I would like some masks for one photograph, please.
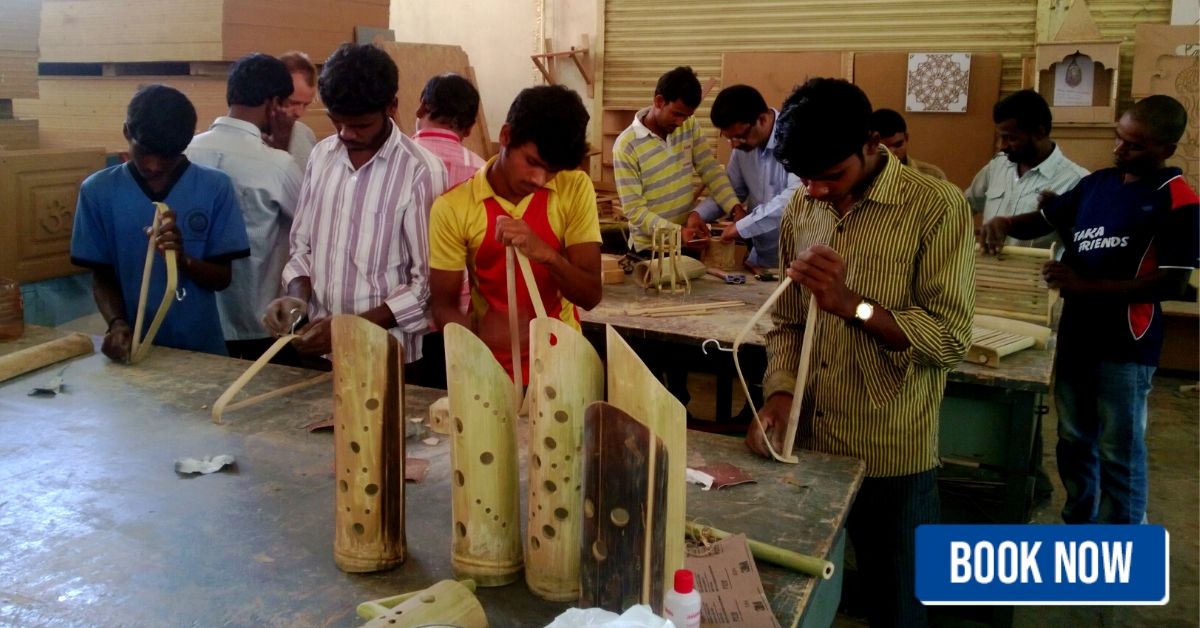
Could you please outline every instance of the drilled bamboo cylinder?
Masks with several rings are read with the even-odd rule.
[[[335,463],[335,524],[334,557],[338,567],[347,572],[366,572],[388,569],[404,561],[405,555],[404,506],[404,429],[401,418],[403,411],[402,351],[395,338],[380,327],[358,316],[338,315],[332,321]]]
[[[479,601],[470,590],[461,583],[451,580],[442,580],[428,588],[413,595],[384,614],[368,622],[364,627],[403,628],[414,628],[424,626],[456,626],[464,628],[487,628],[488,624],[484,611]]]
[[[512,381],[484,343],[464,327],[451,324],[444,330],[451,429],[452,566],[456,576],[473,578],[479,586],[502,586],[516,580],[523,564],[520,534],[519,482]]]
[[[551,601],[572,601],[579,598],[579,549],[582,512],[582,449],[584,412],[588,405],[603,398],[604,366],[592,345],[581,333],[558,319],[540,318],[530,323],[531,384],[527,394],[530,400],[530,434],[527,463],[528,491],[527,543],[525,548],[526,584],[536,595]]]

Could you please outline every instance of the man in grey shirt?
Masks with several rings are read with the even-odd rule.
[[[1010,217],[1036,210],[1039,195],[1043,190],[1061,194],[1072,188],[1088,171],[1068,159],[1050,137],[1052,122],[1051,111],[1045,100],[1034,90],[1022,90],[1006,97],[995,104],[992,112],[1001,150],[975,177],[965,193],[974,215],[976,231],[983,223],[1000,216]],[[1047,248],[1055,241],[1056,236],[1052,234],[1034,240],[1020,241],[1009,237],[1008,244]]]
[[[256,360],[274,340],[261,323],[260,316],[270,302],[280,295],[280,276],[289,254],[289,234],[302,178],[299,167],[288,153],[266,146],[261,135],[270,128],[271,120],[284,105],[293,88],[292,79],[285,65],[276,58],[257,53],[239,59],[231,69],[227,86],[228,114],[216,119],[208,131],[194,137],[185,153],[189,160],[224,171],[232,178],[250,241],[251,257],[233,261],[231,286],[217,295],[217,303],[227,347],[231,356]]]

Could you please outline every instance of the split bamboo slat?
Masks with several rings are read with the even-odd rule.
[[[619,613],[636,604],[647,604],[657,613],[661,613],[666,576],[675,572],[666,568],[662,550],[669,538],[666,531],[671,524],[661,514],[667,506],[668,467],[673,463],[662,439],[640,420],[605,402],[596,402],[587,408],[584,435],[582,543],[576,547],[580,562],[580,608],[596,607]]]
[[[995,368],[999,366],[1002,358],[1027,348],[1045,349],[1052,331],[1047,327],[1031,323],[992,316],[976,314],[972,329],[972,344],[967,353],[967,361]]]
[[[170,209],[165,203],[154,202],[155,212],[148,241],[137,310],[128,360],[130,364],[136,364],[148,355],[154,339],[176,295],[178,278],[177,263],[177,253],[173,250],[167,250],[163,253],[166,269],[166,283],[161,301],[156,311],[153,319],[144,337],[141,334],[156,250],[155,242],[161,225],[162,215]]]
[[[514,390],[509,376],[484,343],[468,329],[451,323],[444,330],[451,432],[452,566],[456,576],[473,578],[480,586],[503,586],[516,580],[523,565],[519,500],[519,479]]]
[[[334,406],[335,517],[334,558],[338,567],[347,572],[367,572],[388,569],[403,562],[406,554],[404,515],[404,438],[403,350],[396,338],[380,327],[359,316],[335,315],[331,322]]]
[[[686,409],[661,383],[611,325],[606,327],[608,396],[609,403],[645,424],[654,435],[662,439],[668,458],[666,490],[665,541],[662,551],[664,559],[664,587],[674,586],[668,581],[677,569],[683,568],[686,483]]]
[[[0,383],[4,381],[64,360],[82,355],[89,355],[94,352],[92,338],[80,333],[73,333],[68,336],[23,349],[4,356],[0,357]]]
[[[442,580],[424,590],[408,596],[405,600],[364,624],[364,627],[379,628],[414,628],[426,626],[455,626],[463,628],[487,628],[488,624],[485,613],[479,601],[470,589],[459,582],[452,580]]]
[[[988,255],[977,249],[976,262],[976,314],[990,315],[1046,325],[1050,324],[1053,306],[1057,298],[1057,292],[1049,289],[1042,278],[1041,273],[1042,266],[1053,257],[1053,250],[1025,247],[1005,246],[997,256]]]
[[[212,421],[216,424],[222,424],[224,412],[230,412],[299,390],[329,381],[332,377],[328,373],[319,375],[247,398],[231,404],[231,400],[269,363],[272,358],[298,336],[294,334],[288,334],[279,338],[240,376],[226,389],[213,405],[211,412]]]
[[[525,547],[525,576],[528,587],[538,596],[551,601],[573,601],[579,598],[580,558],[582,458],[584,412],[591,403],[604,399],[604,365],[592,345],[580,332],[557,318],[536,318],[530,322],[530,387],[528,392],[530,427],[528,458],[528,542]]]

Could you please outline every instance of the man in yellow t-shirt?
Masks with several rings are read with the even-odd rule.
[[[594,191],[589,175],[575,169],[587,153],[586,128],[589,117],[577,93],[560,86],[542,86],[524,89],[513,102],[499,136],[501,151],[473,176],[434,201],[430,222],[431,311],[438,329],[455,322],[470,328],[486,343],[511,376],[515,368],[509,340],[505,247],[511,245],[529,258],[539,293],[548,313],[579,329],[577,306],[589,310],[601,301],[600,234]],[[518,310],[522,336],[520,360],[524,381],[528,381],[528,321],[534,317],[532,302],[522,277],[517,272]],[[473,306],[467,315],[458,310],[462,270],[469,271]]]

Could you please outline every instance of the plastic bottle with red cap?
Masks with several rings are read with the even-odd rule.
[[[701,613],[702,603],[700,593],[694,589],[694,574],[688,569],[678,569],[674,575],[674,585],[673,590],[666,593],[664,603],[664,617],[672,622],[678,628],[699,628],[701,623]]]

